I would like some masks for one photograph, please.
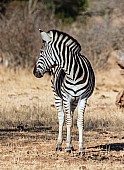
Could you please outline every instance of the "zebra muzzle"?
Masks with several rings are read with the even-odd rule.
[[[43,74],[38,70],[37,70],[34,75],[38,78],[44,77],[43,76]]]

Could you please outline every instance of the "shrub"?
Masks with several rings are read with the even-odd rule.
[[[53,12],[57,17],[63,21],[68,21],[66,22],[73,21],[74,21],[81,11],[85,11],[87,9],[88,5],[88,0],[76,0],[78,1],[72,0],[63,0],[65,1],[57,0],[50,0],[52,1],[46,0],[48,1],[45,1],[47,8],[53,11]]]

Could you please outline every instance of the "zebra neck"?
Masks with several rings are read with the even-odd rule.
[[[71,53],[71,55],[67,55],[66,58],[65,56],[63,60],[60,60],[65,62],[61,62],[61,67],[64,71],[66,75],[67,78],[74,81],[76,77],[76,73],[80,71],[82,72],[83,68],[81,68],[81,64],[80,63],[82,62],[80,58],[80,54],[74,54],[73,52],[73,56]]]

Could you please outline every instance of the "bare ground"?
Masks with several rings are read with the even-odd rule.
[[[76,149],[73,153],[67,154],[64,149],[66,143],[64,143],[62,152],[56,152],[55,149],[56,141],[57,135],[56,137],[57,132],[49,131],[33,132],[29,131],[25,132],[8,132],[2,131],[0,137],[0,169],[4,170],[26,169],[24,170],[32,169],[30,170],[51,169],[69,169],[67,170],[74,169],[103,169],[112,170],[110,169],[118,170],[122,170],[124,167],[124,134],[119,132],[120,133],[111,132],[107,131],[99,132],[93,132],[85,131],[85,155],[81,157],[78,155],[77,144],[78,136],[74,135],[75,140],[73,143]],[[92,135],[92,140],[91,138]]]
[[[1,97],[0,106],[0,170],[39,170],[43,169],[54,170],[54,169],[59,170],[69,169],[82,170],[120,170],[124,169],[124,112],[115,106],[116,94],[123,88],[124,81],[120,75],[118,68],[114,67],[108,70],[100,71],[96,73],[96,88],[93,96],[89,99],[85,115],[85,130],[84,137],[85,141],[84,143],[85,153],[82,157],[78,155],[78,134],[76,126],[76,117],[75,117],[73,133],[73,143],[75,150],[72,154],[66,154],[65,149],[66,131],[64,127],[64,135],[63,152],[56,152],[55,149],[58,130],[57,117],[52,91],[50,85],[50,79],[47,75],[42,79],[37,79],[33,77],[31,72],[22,70],[15,73],[14,71],[0,68],[0,95]]]

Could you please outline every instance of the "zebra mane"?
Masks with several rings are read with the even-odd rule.
[[[62,32],[63,31],[53,30],[49,30],[48,33],[52,32],[53,34],[53,38],[57,32],[58,36],[64,35],[62,36],[67,37],[68,37],[68,39],[72,40],[72,43],[73,41],[78,48],[80,52],[81,50],[81,46],[77,40],[71,36],[66,33]]]

